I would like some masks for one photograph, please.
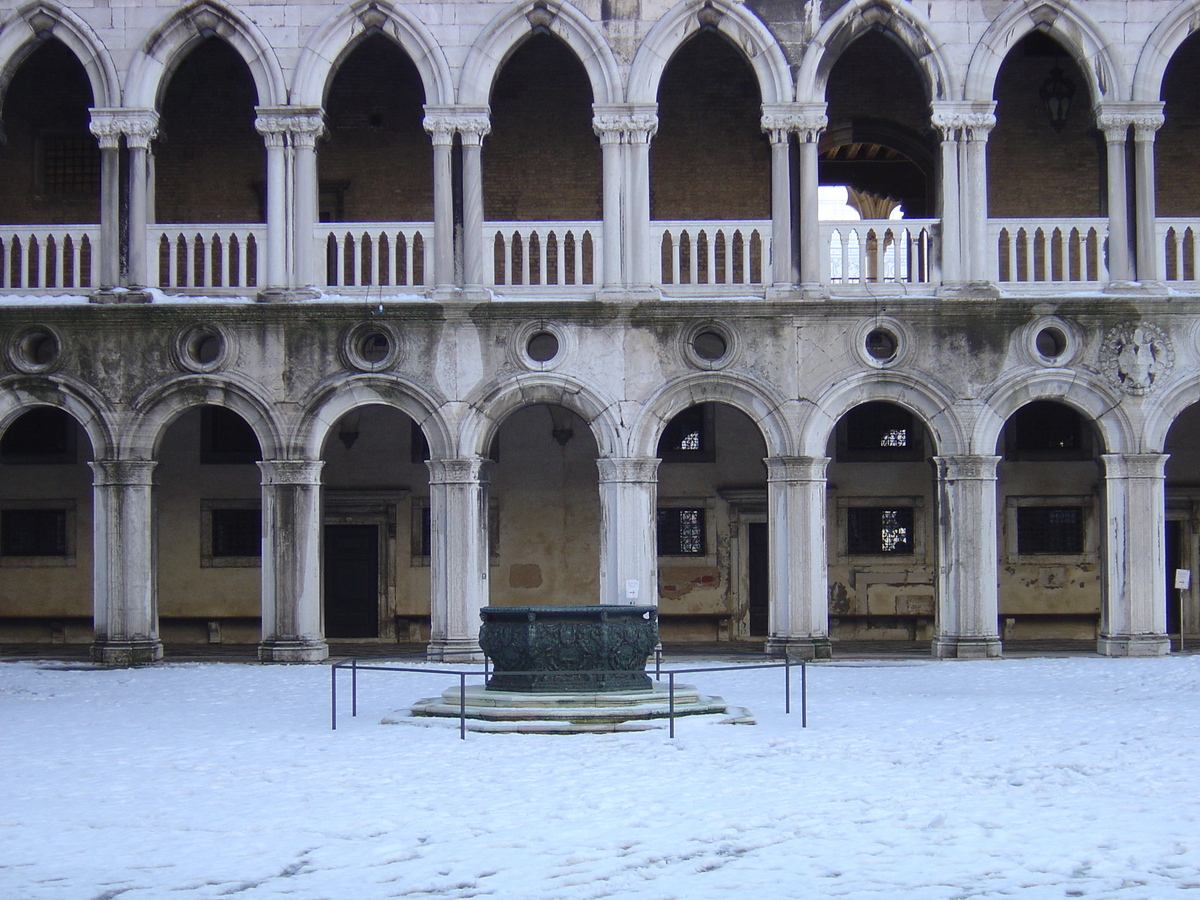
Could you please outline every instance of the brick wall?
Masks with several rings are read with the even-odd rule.
[[[703,32],[685,44],[668,64],[658,91],[660,127],[650,147],[651,217],[658,219],[764,219],[770,217],[770,147],[760,127],[761,97],[756,78],[745,57],[722,37]]]
[[[220,39],[212,38],[199,45],[183,60],[169,82],[162,108],[159,140],[155,141],[157,221],[161,222],[263,222],[261,192],[265,183],[265,153],[263,141],[254,128],[257,93],[248,69],[237,52]]]
[[[1200,93],[1196,90],[1200,79],[1200,40],[1194,35],[1178,48],[1167,69],[1162,88],[1162,98],[1165,102],[1165,123],[1155,137],[1157,214],[1161,216],[1186,216],[1200,214],[1200,192],[1197,188],[1196,171],[1200,157],[1195,149],[1200,145]]]
[[[429,221],[433,217],[432,144],[422,126],[424,91],[416,66],[396,44],[379,35],[364,40],[343,62],[335,76],[326,101],[328,139],[319,144],[319,175],[321,182],[334,182],[344,186],[343,220],[348,221]]]
[[[54,195],[44,190],[36,160],[44,135],[69,135],[95,144],[88,131],[89,109],[92,104],[92,94],[84,69],[72,52],[60,42],[52,39],[46,42],[29,56],[13,76],[4,99],[1,118],[6,140],[0,148],[0,221],[9,224],[90,223],[99,222],[99,188],[85,195]]]
[[[592,90],[585,69],[569,48],[557,38],[539,33],[522,44],[503,66],[496,79],[491,96],[492,130],[483,147],[483,173],[485,216],[490,220],[599,220],[602,216],[602,161],[599,141],[592,130]]]

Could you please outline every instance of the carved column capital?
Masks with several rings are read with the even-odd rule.
[[[599,482],[604,483],[657,483],[657,473],[660,462],[659,458],[617,458],[601,457],[596,460],[599,471]]]
[[[128,146],[146,149],[158,135],[159,119],[158,113],[153,110],[115,108],[92,108],[90,112],[89,130],[100,140],[100,146],[110,148],[118,146],[121,135],[125,136]]]
[[[267,486],[300,485],[316,486],[321,484],[321,472],[324,465],[324,460],[263,460],[257,463],[262,473],[262,483]]]
[[[93,471],[94,486],[151,486],[153,482],[153,474],[157,464],[155,460],[101,459],[88,463]]]
[[[826,478],[826,470],[830,461],[829,457],[769,457],[765,460],[768,472],[768,482],[791,482],[795,483],[814,482],[823,482]]]
[[[471,457],[464,459],[432,459],[425,461],[430,473],[430,484],[485,484],[490,482],[490,470],[493,464],[492,460],[482,457]]]
[[[943,457],[934,457],[938,479],[943,482],[964,481],[995,481],[997,476],[997,466],[1001,456],[965,456]]]

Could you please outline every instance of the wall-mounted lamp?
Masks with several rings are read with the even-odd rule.
[[[1057,131],[1061,131],[1067,122],[1072,99],[1076,89],[1075,84],[1067,77],[1059,66],[1055,65],[1052,69],[1049,76],[1040,88],[1039,94],[1047,109],[1052,127]]]
[[[359,437],[360,433],[359,428],[361,417],[359,411],[343,417],[337,435],[347,451],[351,449]]]
[[[551,435],[563,449],[573,436],[573,415],[570,410],[556,405],[548,405],[552,428]]]

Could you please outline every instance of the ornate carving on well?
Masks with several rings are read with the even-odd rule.
[[[1144,395],[1153,390],[1159,380],[1170,372],[1174,361],[1174,353],[1170,340],[1159,326],[1143,322],[1128,322],[1110,329],[1100,349],[1100,362],[1102,370],[1114,386],[1131,395]]]
[[[528,606],[524,607],[486,607],[481,610],[480,646],[495,667],[487,685],[489,690],[527,692],[583,692],[649,690],[652,684],[643,667],[658,641],[656,606]]]

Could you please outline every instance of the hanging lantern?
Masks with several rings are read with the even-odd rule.
[[[1041,86],[1039,92],[1041,99],[1045,103],[1052,127],[1057,131],[1061,131],[1066,124],[1072,99],[1076,89],[1075,84],[1067,77],[1059,66],[1055,65],[1051,71],[1049,76]]]

